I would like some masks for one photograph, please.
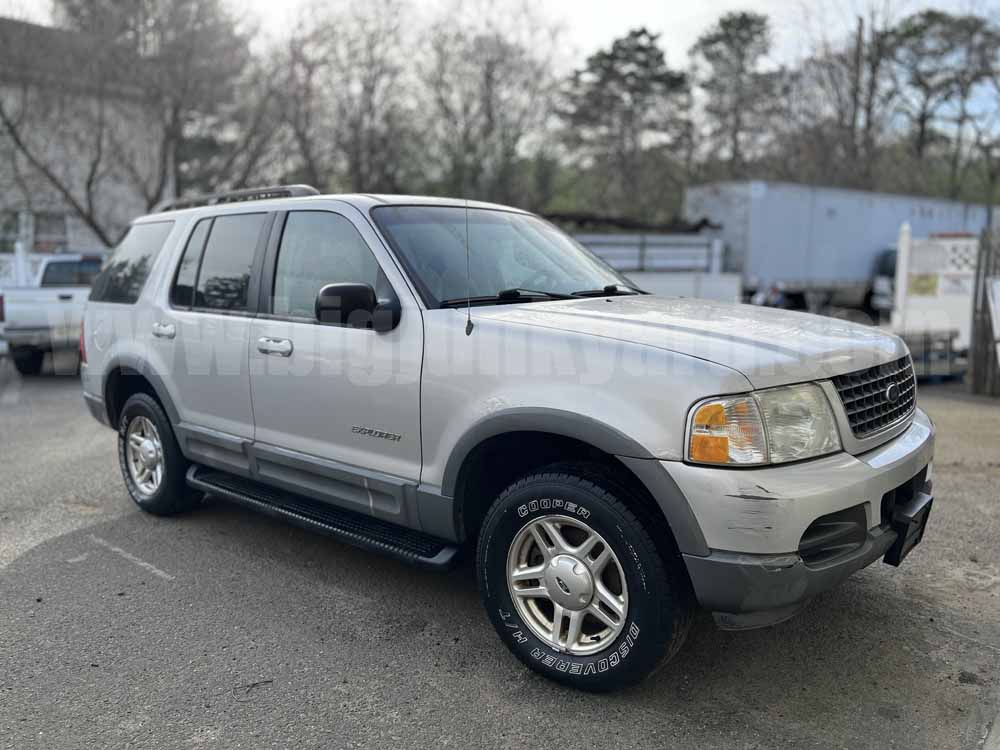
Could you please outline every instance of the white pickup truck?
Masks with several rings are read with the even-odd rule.
[[[40,267],[34,285],[27,287],[0,290],[0,339],[5,341],[16,368],[23,375],[36,375],[40,372],[46,352],[75,347],[78,341],[83,311],[94,278],[100,270],[103,258],[96,255],[59,254],[45,260]]]

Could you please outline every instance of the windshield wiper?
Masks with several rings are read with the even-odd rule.
[[[631,295],[646,294],[646,292],[635,287],[617,284],[607,285],[600,289],[586,290],[573,292],[571,296],[576,297],[591,297],[612,296]]]
[[[501,299],[518,299],[524,297],[543,297],[547,299],[571,299],[573,295],[553,292],[521,288],[510,288],[498,292],[497,297]]]
[[[495,295],[475,296],[469,298],[463,297],[444,300],[439,304],[442,308],[463,306],[467,303],[472,304],[488,304],[492,302],[510,302],[540,300],[557,300],[572,299],[574,295],[522,288],[511,288],[498,291]]]

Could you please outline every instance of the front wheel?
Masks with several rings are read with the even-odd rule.
[[[477,556],[477,570],[482,598],[497,632],[514,654],[532,669],[552,679],[588,691],[608,691],[639,682],[674,655],[686,637],[693,609],[686,575],[669,539],[656,544],[650,533],[670,534],[664,527],[642,523],[623,501],[627,491],[605,471],[581,465],[557,465],[520,480],[503,492],[488,513],[480,535]]]

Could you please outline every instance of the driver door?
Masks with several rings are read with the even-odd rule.
[[[316,321],[314,310],[317,293],[326,284],[342,282],[367,283],[376,289],[384,270],[372,249],[373,245],[391,262],[370,228],[330,210],[290,211],[278,217],[269,244],[262,282],[261,314],[253,321],[250,338],[251,390],[255,429],[254,453],[259,477],[311,496],[405,524],[406,507],[395,487],[418,482],[420,473],[419,388],[423,344],[420,312],[404,283],[391,284],[403,307],[399,325],[385,333]],[[371,235],[371,245],[361,232]]]

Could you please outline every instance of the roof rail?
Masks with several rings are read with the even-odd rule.
[[[238,190],[228,192],[164,200],[157,204],[153,209],[154,213],[178,210],[196,207],[248,201],[264,200],[280,198],[320,195],[319,191],[311,186],[303,184],[280,185]]]

